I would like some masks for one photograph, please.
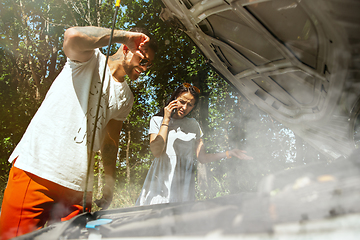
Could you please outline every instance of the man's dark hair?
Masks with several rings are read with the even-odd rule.
[[[135,27],[130,29],[131,32],[138,32],[142,33],[146,35],[150,38],[149,45],[149,47],[153,50],[155,51],[153,52],[157,52],[158,48],[157,42],[155,38],[148,30],[141,27]]]

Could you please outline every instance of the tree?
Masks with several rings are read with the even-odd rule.
[[[66,9],[62,6],[54,3],[56,1],[10,1],[6,0],[1,3],[0,13],[2,17],[0,22],[2,42],[0,48],[2,54],[0,78],[1,90],[0,98],[2,107],[1,122],[1,131],[0,135],[1,143],[1,165],[2,177],[8,171],[9,167],[7,160],[17,143],[20,139],[32,117],[41,103],[49,87],[59,72],[66,59],[61,51],[63,26],[60,15],[65,17],[68,15]]]

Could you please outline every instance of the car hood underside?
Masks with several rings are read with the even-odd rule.
[[[349,156],[354,149],[355,122],[360,106],[359,102],[360,86],[359,72],[360,18],[360,2],[353,0],[297,0],[241,0],[237,1],[227,0],[163,0],[164,6],[160,17],[165,21],[171,23],[186,33],[194,42],[215,69],[250,101],[292,130],[296,134],[330,157]]]

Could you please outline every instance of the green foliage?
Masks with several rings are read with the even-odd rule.
[[[0,54],[2,55],[0,62],[0,99],[1,107],[0,120],[1,126],[0,137],[1,141],[0,152],[1,176],[6,176],[10,166],[7,161],[13,149],[19,141],[31,119],[40,105],[50,85],[57,75],[63,64],[65,59],[61,52],[62,36],[63,30],[62,17],[67,17],[67,8],[57,4],[53,1],[14,1],[6,0],[1,3],[0,13],[2,17],[0,20],[1,36]]]
[[[135,203],[153,158],[149,148],[148,126],[150,118],[163,107],[166,100],[179,84],[189,82],[200,88],[202,95],[196,110],[192,114],[202,126],[207,152],[212,153],[228,150],[236,147],[245,150],[255,160],[245,161],[237,159],[226,159],[206,165],[207,179],[207,188],[196,186],[198,199],[204,199],[250,191],[256,191],[256,187],[261,178],[271,173],[315,161],[326,160],[312,148],[304,143],[289,130],[250,103],[215,72],[209,66],[197,48],[186,34],[162,21],[159,16],[163,4],[158,0],[122,0],[116,26],[120,29],[129,29],[135,26],[143,27],[149,30],[158,41],[159,49],[152,68],[143,76],[134,82],[128,81],[136,100],[128,119],[124,124],[120,139],[119,157],[117,164],[116,191],[111,208],[130,206]],[[7,160],[45,96],[47,91],[66,61],[62,48],[64,30],[70,26],[78,25],[83,26],[87,25],[111,27],[113,19],[115,1],[90,1],[86,0],[66,1],[45,0],[41,1],[23,0],[3,0],[0,6],[0,35],[1,39],[0,50],[1,57],[0,64],[0,169],[1,173],[0,188],[5,188],[9,166]],[[102,168],[97,160],[95,171],[94,195],[97,196],[98,186],[102,180]],[[110,52],[115,52],[117,46],[113,45]]]

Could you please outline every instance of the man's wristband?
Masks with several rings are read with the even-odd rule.
[[[229,151],[224,152],[226,153],[226,157],[229,158],[231,158],[230,154],[229,156]]]
[[[161,126],[167,126],[168,128],[168,125],[166,124],[161,124]]]

